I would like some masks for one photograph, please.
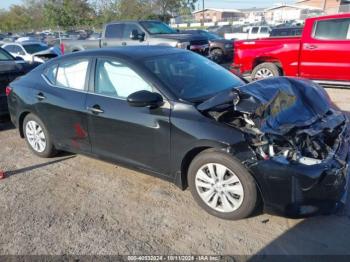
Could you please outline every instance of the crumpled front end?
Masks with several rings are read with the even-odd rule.
[[[347,117],[332,105],[325,91],[320,87],[309,81],[289,78],[274,78],[256,82],[219,94],[199,105],[198,109],[211,118],[240,130],[244,133],[247,142],[254,153],[254,157],[244,161],[245,165],[253,174],[259,186],[267,212],[281,214],[292,217],[303,216],[316,213],[330,213],[341,203],[345,201],[348,183],[349,143],[350,139]]]

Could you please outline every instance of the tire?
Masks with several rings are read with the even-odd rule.
[[[258,65],[253,69],[251,76],[252,80],[258,80],[270,77],[277,77],[282,75],[281,71],[279,67],[273,63],[266,62]]]
[[[224,58],[224,54],[222,50],[219,48],[215,48],[210,51],[210,56],[212,59],[214,61],[219,64],[223,62]]]
[[[23,122],[23,127],[22,125],[24,135],[28,146],[34,154],[40,157],[46,158],[53,157],[57,152],[52,142],[52,140],[48,132],[46,127],[42,121],[38,117],[33,114],[28,114],[25,118]]]
[[[224,152],[216,150],[205,150],[193,159],[190,165],[188,173],[188,184],[193,197],[198,204],[210,214],[223,219],[230,220],[236,220],[245,218],[249,216],[253,213],[259,202],[258,201],[257,189],[255,181],[245,167],[241,164],[232,156]],[[214,177],[218,178],[217,183],[209,176],[211,173],[209,169],[210,164],[213,166]],[[227,171],[223,172],[225,167]],[[206,202],[204,199],[210,199]],[[207,177],[204,179],[203,174]],[[201,187],[203,185],[206,187]]]

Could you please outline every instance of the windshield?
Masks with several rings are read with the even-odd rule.
[[[150,71],[181,99],[193,102],[198,102],[207,99],[221,91],[243,85],[245,83],[233,74],[219,65],[206,58],[191,52],[182,52],[180,53],[146,59],[143,63]]]
[[[164,23],[162,22],[153,21],[149,21],[147,22],[141,22],[141,25],[151,34],[173,34],[178,32]]]
[[[5,61],[14,60],[14,58],[7,52],[1,48],[0,49],[0,61]]]
[[[23,45],[23,46],[27,53],[31,54],[46,50],[48,49],[48,47],[44,45],[38,44],[30,44],[26,45]]]

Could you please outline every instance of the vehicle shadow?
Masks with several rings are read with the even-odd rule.
[[[37,169],[54,164],[68,160],[76,157],[76,155],[72,155],[64,152],[58,155],[59,156],[67,156],[62,158],[47,162],[31,166],[30,166],[15,170],[6,171],[6,177],[9,177],[20,174]]]
[[[305,219],[274,240],[262,249],[253,257],[249,259],[250,262],[261,261],[305,261],[332,261],[336,260],[336,256],[350,255],[350,244],[349,240],[350,232],[350,197],[349,194],[346,205],[334,215],[313,217]],[[322,259],[318,256],[325,256]],[[291,257],[287,257],[286,255],[292,255]],[[328,260],[323,259],[324,258],[328,258]],[[290,258],[293,260],[288,260]]]
[[[11,122],[9,117],[7,116],[3,116],[1,117],[0,118],[0,131],[4,131],[14,129],[15,127]]]

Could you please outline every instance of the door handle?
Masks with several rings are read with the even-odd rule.
[[[41,92],[36,95],[37,100],[41,101],[45,99],[46,98]]]
[[[87,110],[95,114],[99,114],[104,113],[104,109],[103,111],[100,107],[101,106],[95,105],[92,107],[87,107]]]
[[[122,42],[122,45],[125,46],[128,44],[126,42]]]
[[[317,49],[317,46],[315,45],[306,44],[305,47],[305,48],[310,50]]]

